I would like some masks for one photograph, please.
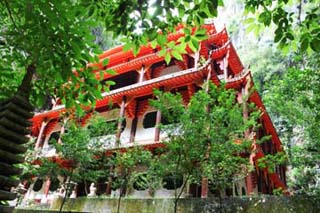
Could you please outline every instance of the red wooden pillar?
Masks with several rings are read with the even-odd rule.
[[[207,198],[208,196],[208,179],[206,177],[202,177],[201,184],[201,198]]]
[[[246,178],[245,182],[246,180],[247,195],[249,195],[253,193],[253,185],[252,176],[251,171]]]
[[[159,142],[160,140],[160,129],[159,125],[161,124],[161,114],[160,110],[158,110],[156,115],[156,119],[155,134],[155,142]]]
[[[247,95],[249,94],[248,90],[250,85],[250,81],[247,81],[247,82],[244,88],[242,88],[242,92],[243,104],[242,102],[243,108],[243,117],[246,121],[249,117],[247,102]],[[247,195],[249,195],[253,193],[253,183],[252,176],[251,172],[250,172],[245,179],[247,191]],[[249,138],[250,136],[250,131],[249,129],[245,131],[245,138]]]
[[[36,141],[35,148],[35,149],[39,148],[42,142],[43,135],[45,128],[48,123],[49,122],[45,119],[44,119],[41,124],[40,130]]]
[[[161,141],[160,140],[160,130],[159,126],[161,123],[161,111],[159,110],[157,110],[156,118],[155,129],[155,137],[154,141],[157,142]],[[161,86],[160,91],[164,91],[164,87],[162,87]]]
[[[134,117],[132,121],[131,129],[130,134],[130,138],[129,142],[132,143],[134,142],[135,138],[136,131],[137,127],[138,119],[138,114],[137,110],[138,111],[139,102],[140,101],[136,100],[135,99],[136,103],[134,115]]]
[[[48,195],[51,183],[51,182],[50,178],[48,178],[45,183],[45,187],[44,192],[46,198],[47,196]]]
[[[144,70],[144,65],[143,65],[139,73],[139,80],[138,81],[139,83],[143,81],[144,77],[145,69]]]
[[[58,141],[59,144],[62,144],[62,140],[61,140],[63,135],[66,131],[66,126],[69,119],[68,117],[64,117],[63,120],[63,124],[60,131],[60,135]]]
[[[111,194],[112,187],[111,189],[113,178],[112,180],[112,176],[109,176],[108,179],[108,181],[106,189],[106,193],[107,195]],[[113,165],[110,169],[110,173],[112,174],[114,169]]]
[[[120,143],[120,139],[122,126],[123,119],[125,119],[124,114],[125,116],[125,108],[126,100],[126,96],[123,96],[122,98],[122,102],[120,108],[119,120],[117,126],[116,141],[117,145],[121,144]]]

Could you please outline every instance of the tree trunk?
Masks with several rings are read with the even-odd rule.
[[[62,201],[59,211],[61,213],[67,197],[70,187],[70,183],[72,178],[74,169],[72,167],[71,173],[69,179],[69,181],[67,183],[65,194]]]
[[[181,188],[179,194],[178,192],[178,196],[176,196],[175,195],[174,208],[174,213],[177,213],[177,210],[178,202],[182,194],[182,193],[184,190],[188,181],[189,181],[190,175],[188,175],[185,180]],[[176,193],[174,194],[176,195]]]

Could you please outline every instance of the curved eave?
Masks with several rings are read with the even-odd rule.
[[[228,64],[233,74],[237,75],[237,74],[241,73],[244,68],[244,67],[238,55],[237,54],[235,49],[231,41],[229,40],[222,46],[214,50],[212,55],[211,56],[212,59],[217,60],[227,56],[228,54]]]
[[[158,47],[154,49],[149,45],[145,46],[142,46],[137,56],[134,56],[132,50],[124,52],[121,51],[114,54],[108,55],[109,64],[103,68],[102,63],[102,59],[100,63],[90,65],[98,68],[96,76],[100,80],[100,73],[98,73],[100,70],[104,72],[103,80],[116,75],[111,75],[106,72],[106,70],[112,70],[116,71],[117,75],[121,74],[128,71],[140,69],[142,65],[148,66],[153,64],[164,60],[164,58],[159,56],[157,52],[161,49]],[[229,38],[226,29],[224,29],[218,33],[212,34],[208,34],[208,39],[201,42],[202,46],[208,46],[209,44],[213,44],[217,46],[221,46],[228,42]],[[184,36],[184,33],[178,33],[168,36],[168,41],[175,40],[175,41]],[[186,49],[190,55],[191,51],[188,47]],[[122,50],[121,47],[117,47],[117,50]]]
[[[261,98],[257,91],[256,91],[252,93],[249,99],[249,100],[257,105],[262,111],[262,113],[263,113],[261,118],[266,129],[267,134],[270,134],[272,138],[272,142],[275,146],[277,151],[283,151],[283,147],[281,146],[281,142],[277,134],[276,130],[266,109],[263,103],[262,102]]]
[[[110,49],[99,55],[99,59],[102,60],[103,60],[108,57],[119,53],[123,53],[123,45],[122,45],[117,46],[117,47]],[[176,40],[180,38],[182,36],[184,36],[185,35],[181,32],[180,33],[178,32],[183,30],[184,26],[182,24],[177,26],[176,30],[178,33],[170,33],[168,36],[168,41]],[[208,24],[204,25],[200,28],[206,29],[208,35],[212,35],[217,34],[217,32],[215,26],[212,24]],[[142,52],[144,52],[140,50],[138,56],[142,56],[143,55]],[[195,30],[195,28],[193,28],[193,33]],[[142,48],[144,48],[143,46]]]

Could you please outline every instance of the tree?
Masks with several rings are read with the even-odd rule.
[[[102,97],[100,92],[103,87],[91,72],[93,68],[86,67],[87,63],[99,61],[95,54],[97,49],[93,42],[90,30],[96,26],[103,26],[115,36],[125,36],[125,49],[131,49],[138,54],[139,46],[150,41],[154,47],[158,44],[163,47],[168,47],[171,51],[162,51],[158,54],[164,55],[167,63],[172,55],[179,60],[186,44],[194,51],[198,48],[198,41],[206,37],[202,34],[194,35],[190,29],[190,25],[198,27],[203,24],[205,18],[211,18],[217,16],[217,7],[223,5],[223,1],[219,0],[188,1],[170,1],[158,0],[151,2],[146,0],[129,2],[121,0],[113,1],[65,1],[51,0],[46,2],[38,0],[34,1],[24,0],[14,1],[2,0],[0,6],[0,22],[1,26],[0,47],[1,56],[0,67],[2,74],[0,78],[1,98],[12,97],[20,87],[18,94],[24,91],[24,99],[28,102],[30,93],[32,102],[42,106],[46,96],[60,97],[67,107],[75,106],[81,111],[81,105],[94,105],[96,99]],[[258,12],[258,22],[268,26],[273,22],[277,27],[275,41],[287,47],[290,40],[295,41],[293,47],[299,47],[303,50],[312,51],[319,51],[319,8],[316,1],[306,4],[302,0],[297,4],[299,8],[292,13],[284,6],[296,1],[281,0],[274,3],[270,1],[257,1],[251,0],[244,3],[248,12]],[[166,37],[180,22],[187,25],[185,32],[186,36],[177,43],[167,41]],[[74,76],[74,70],[79,71]],[[296,20],[294,14],[298,14]],[[159,29],[163,33],[158,33]]]
[[[101,97],[103,86],[92,71],[97,68],[86,66],[91,62],[99,62],[98,54],[99,50],[90,31],[95,27],[104,26],[106,30],[113,32],[115,37],[124,36],[129,39],[125,49],[133,49],[136,54],[141,44],[154,40],[153,46],[159,45],[173,47],[172,54],[162,50],[162,55],[166,55],[166,61],[170,60],[171,54],[179,58],[184,49],[176,47],[172,42],[167,43],[166,35],[173,30],[178,23],[194,24],[198,27],[204,22],[204,18],[216,16],[218,1],[203,1],[192,4],[188,1],[156,1],[152,3],[148,1],[133,1],[129,2],[121,0],[113,1],[85,1],[81,0],[69,1],[60,1],[56,0],[44,1],[38,0],[34,1],[24,0],[14,1],[0,0],[0,51],[1,55],[0,68],[1,72],[0,83],[1,94],[0,99],[9,99],[9,102],[1,103],[1,118],[0,126],[8,136],[5,140],[14,146],[17,142],[8,132],[12,128],[5,119],[11,119],[7,109],[16,99],[25,103],[22,107],[29,110],[23,114],[25,119],[22,123],[20,139],[21,143],[26,143],[25,135],[29,133],[27,129],[29,125],[27,121],[32,115],[29,111],[33,111],[32,104],[42,107],[47,97],[60,99],[67,108],[74,107],[81,112],[83,106],[94,107],[95,101]],[[189,29],[189,40],[181,40],[180,45],[185,47],[187,42],[194,51],[197,47],[197,41],[204,38],[203,34],[193,35]],[[13,151],[2,138],[1,149],[6,157],[25,153],[25,148]],[[11,186],[15,186],[19,183],[15,180],[8,185],[1,187],[1,200],[14,199],[14,194],[7,192]],[[2,174],[6,180],[13,175],[17,175],[22,171],[12,170],[12,165],[23,160],[18,160],[4,166],[11,169],[9,174]],[[177,17],[171,14],[178,8]],[[154,11],[150,13],[149,7],[153,7]],[[106,65],[108,60],[101,62]],[[157,32],[162,29],[162,34]],[[31,99],[32,106],[28,103]],[[139,26],[142,32],[138,31]]]
[[[171,175],[176,186],[176,180],[179,175],[184,175],[184,179],[180,189],[175,194],[175,211],[176,213],[178,201],[187,183],[195,183],[199,184],[202,178],[207,178],[210,183],[212,190],[220,193],[228,187],[230,187],[237,178],[245,177],[252,168],[248,160],[241,155],[250,151],[252,141],[246,136],[245,132],[254,131],[257,126],[256,120],[259,115],[259,111],[252,111],[246,120],[243,116],[243,106],[235,101],[235,91],[231,89],[225,89],[223,85],[218,87],[210,83],[208,85],[204,85],[204,89],[198,91],[191,99],[187,107],[184,106],[180,95],[176,94],[156,92],[158,99],[151,102],[153,106],[160,110],[164,119],[169,125],[161,125],[160,127],[167,135],[162,153],[158,157],[155,171],[159,168],[158,175]]]
[[[66,197],[70,192],[70,188],[75,187],[74,183],[79,183],[84,182],[86,187],[88,182],[95,182],[100,178],[112,175],[110,169],[115,163],[113,157],[107,157],[103,150],[104,144],[102,140],[97,139],[97,137],[105,134],[111,128],[108,123],[106,123],[104,118],[96,115],[93,115],[86,126],[82,126],[74,121],[69,121],[67,127],[68,131],[61,136],[62,143],[58,143],[57,141],[52,141],[56,150],[57,155],[53,157],[48,157],[40,155],[36,155],[36,160],[32,156],[27,163],[30,166],[26,172],[30,175],[38,177],[46,177],[54,181],[59,176],[64,177],[66,182],[62,183],[65,195],[59,211],[62,211]],[[39,165],[34,165],[34,162],[39,162]],[[101,131],[96,131],[98,129]]]
[[[289,164],[292,168],[288,173],[289,184],[294,192],[313,194],[317,193],[317,187],[319,183],[319,150],[317,149],[319,136],[317,129],[318,121],[316,120],[318,112],[315,102],[317,100],[318,88],[315,84],[319,67],[319,61],[317,58],[319,51],[319,6],[317,1],[282,1],[245,1],[245,19],[244,23],[247,23],[247,31],[252,31],[257,35],[256,40],[256,54],[252,55],[247,49],[253,49],[245,42],[239,47],[244,47],[242,50],[242,60],[248,58],[247,62],[254,61],[259,61],[259,63],[252,63],[251,66],[254,78],[258,84],[259,91],[263,95],[264,101],[276,126],[289,157]],[[283,54],[279,54],[279,50],[274,49],[274,43],[278,43]],[[269,36],[272,31],[275,35]]]
[[[268,85],[271,91],[267,94],[266,99],[272,113],[282,119],[282,134],[287,137],[287,145],[290,163],[292,167],[292,173],[289,184],[298,193],[314,194],[319,193],[318,187],[319,181],[319,166],[320,158],[319,141],[320,133],[318,129],[319,123],[320,110],[318,106],[320,88],[318,84],[319,68],[319,64],[318,53],[311,56],[302,56],[296,55],[295,63],[283,76],[273,81],[272,85]]]
[[[275,27],[274,34],[275,32],[274,42],[279,43],[280,47],[285,48],[287,53],[290,48],[293,51],[309,52],[312,51],[319,52],[320,50],[319,46],[320,42],[319,35],[320,35],[319,18],[320,9],[317,1],[313,0],[309,2],[292,0],[280,0],[276,2],[270,1],[249,0],[245,2],[245,9],[247,13],[251,13],[256,15],[256,18],[251,18],[246,22],[252,24],[249,27],[253,30],[265,28],[263,27],[274,25]]]
[[[117,209],[117,213],[120,212],[121,198],[126,195],[128,190],[133,183],[138,184],[138,187],[145,187],[146,182],[142,181],[141,183],[139,176],[140,177],[145,174],[145,171],[141,171],[137,170],[138,166],[143,166],[148,168],[151,162],[152,154],[149,150],[145,150],[141,147],[136,146],[125,151],[118,150],[115,154],[116,154],[115,161],[114,165],[116,170],[115,178],[116,181],[113,182],[114,187],[119,189],[119,195]]]

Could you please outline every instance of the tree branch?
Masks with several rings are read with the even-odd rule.
[[[10,18],[14,26],[14,27],[18,29],[18,28],[13,18],[11,8],[10,10],[9,2],[6,0],[4,0],[4,3],[7,10]]]

